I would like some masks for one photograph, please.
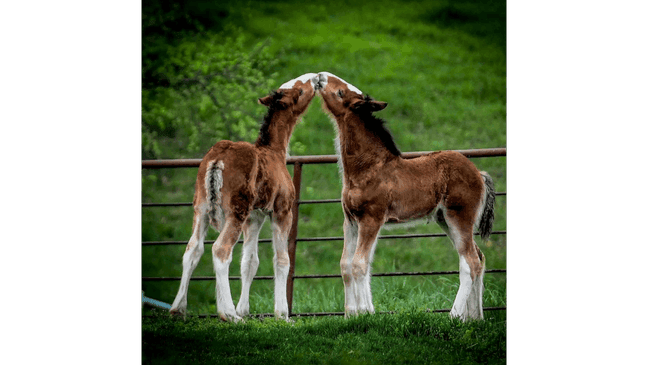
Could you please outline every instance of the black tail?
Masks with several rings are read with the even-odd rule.
[[[495,196],[494,183],[491,177],[486,172],[482,171],[481,174],[485,184],[485,194],[481,216],[479,223],[478,230],[481,236],[482,241],[487,241],[491,233],[494,219],[494,212]]]

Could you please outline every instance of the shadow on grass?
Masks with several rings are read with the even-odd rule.
[[[452,1],[439,8],[431,10],[420,15],[424,21],[436,24],[441,27],[453,29],[464,32],[483,39],[506,50],[506,0],[487,0],[485,1]]]

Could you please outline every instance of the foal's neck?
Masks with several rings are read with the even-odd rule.
[[[360,117],[355,114],[350,113],[336,118],[338,132],[339,148],[344,170],[346,175],[353,175],[357,173],[361,173],[368,168],[376,165],[381,164],[398,157],[387,145],[389,143],[393,144],[390,135],[388,141],[384,140],[374,132],[369,130]]]
[[[287,151],[292,133],[294,129],[297,119],[290,110],[272,110],[266,117],[260,131],[259,136],[256,142],[256,147],[265,148],[279,155],[284,160],[286,159]]]

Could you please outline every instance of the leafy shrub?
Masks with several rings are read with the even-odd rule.
[[[222,32],[216,33],[209,31],[185,37],[178,41],[170,43],[161,39],[158,46],[149,45],[143,56],[142,125],[142,154],[144,158],[159,158],[163,154],[173,154],[165,157],[200,157],[217,141],[223,139],[252,141],[258,132],[258,121],[264,111],[255,101],[269,92],[274,85],[276,74],[268,74],[277,63],[267,50],[268,43],[259,42],[251,47],[246,47],[245,38],[238,30],[227,26]]]

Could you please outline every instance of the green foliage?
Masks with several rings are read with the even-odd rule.
[[[222,139],[253,140],[258,132],[258,119],[264,108],[256,104],[256,100],[274,87],[276,74],[270,73],[276,62],[268,51],[267,43],[258,42],[251,47],[246,46],[245,37],[238,28],[227,27],[223,32],[215,33],[208,31],[187,38],[177,44],[168,45],[165,51],[169,56],[161,61],[148,64],[149,69],[144,68],[143,73],[154,73],[164,78],[158,83],[142,90],[142,151],[145,158],[202,156],[214,142]]]

